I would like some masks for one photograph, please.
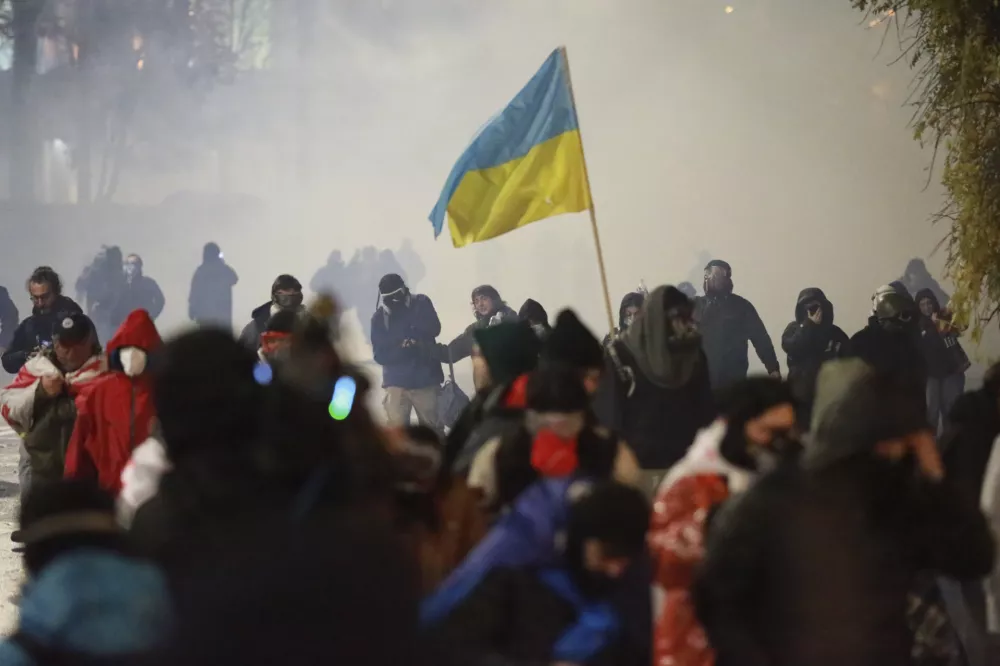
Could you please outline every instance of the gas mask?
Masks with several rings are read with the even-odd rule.
[[[688,306],[671,307],[666,313],[667,321],[667,345],[669,349],[677,351],[688,351],[701,348],[701,336],[696,323],[693,318],[692,309]]]
[[[273,299],[275,304],[282,310],[292,310],[301,306],[303,302],[303,296],[301,292],[293,292],[295,293],[279,294],[275,294]]]

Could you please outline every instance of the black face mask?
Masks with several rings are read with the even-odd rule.
[[[405,292],[399,292],[383,297],[383,301],[385,305],[394,310],[406,304],[407,296]]]
[[[288,294],[279,294],[274,297],[274,301],[281,309],[288,310],[298,308],[303,303],[303,296],[301,292]]]

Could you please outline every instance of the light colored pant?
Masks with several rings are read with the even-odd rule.
[[[941,434],[947,424],[950,411],[956,400],[963,394],[965,385],[965,373],[957,373],[943,379],[929,378],[926,389],[926,394],[928,409],[928,419],[935,432]]]
[[[438,424],[437,406],[439,389],[437,386],[418,389],[405,389],[397,387],[386,387],[383,402],[389,426],[406,426],[410,424],[411,411],[415,411],[420,424],[427,426],[437,431],[441,430]]]

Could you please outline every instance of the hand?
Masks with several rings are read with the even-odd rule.
[[[53,397],[61,393],[64,385],[64,381],[62,376],[56,375],[58,376],[49,376],[41,378],[41,385],[46,394]]]
[[[769,376],[773,378],[779,379],[783,378],[782,377],[780,370],[776,370],[769,373]]]
[[[823,319],[823,308],[818,308],[815,312],[807,315],[808,319],[813,323],[818,325],[822,323]]]
[[[931,433],[923,432],[908,437],[907,445],[913,450],[919,468],[924,477],[933,482],[940,482],[944,477],[945,471],[937,445]]]

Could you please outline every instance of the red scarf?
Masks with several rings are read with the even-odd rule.
[[[532,445],[531,460],[532,467],[543,477],[563,477],[572,474],[578,467],[578,442],[576,437],[564,438],[553,431],[548,429],[542,429],[536,435]]]

